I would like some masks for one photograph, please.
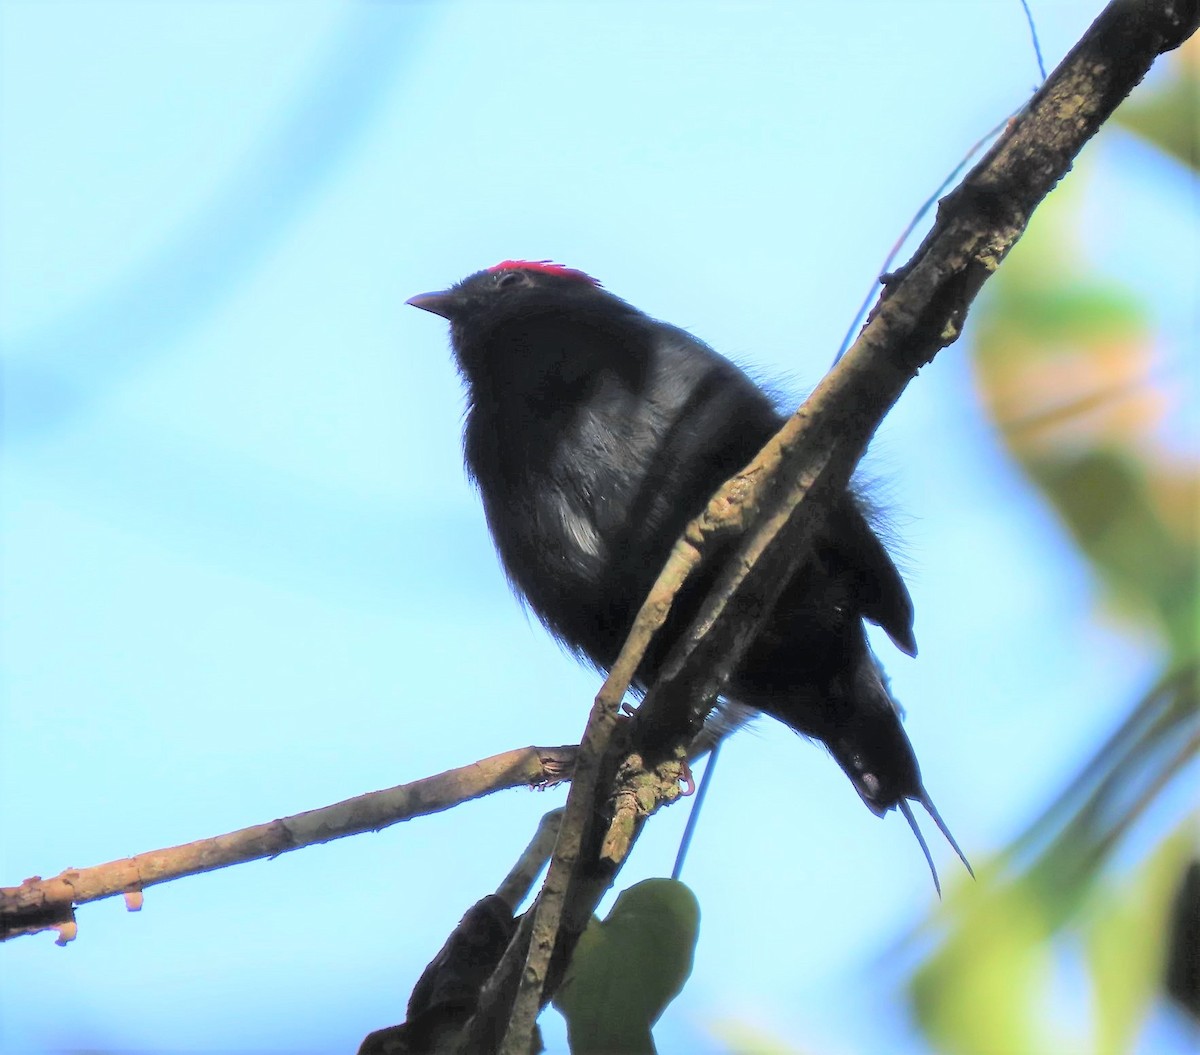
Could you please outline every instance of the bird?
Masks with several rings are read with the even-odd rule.
[[[556,638],[580,659],[609,670],[676,539],[725,480],[745,466],[786,420],[772,396],[742,369],[687,331],[641,312],[582,271],[546,260],[503,260],[442,290],[414,295],[405,303],[448,320],[453,355],[467,394],[463,444],[466,471],[480,493],[488,527],[511,587]],[[919,843],[940,896],[940,879],[910,803],[921,805],[968,869],[972,867],[931,800],[882,666],[867,641],[864,622],[878,624],[901,652],[915,657],[914,610],[904,581],[872,525],[870,505],[851,486],[832,504],[810,550],[722,690],[722,705],[731,717],[762,712],[826,746],[868,808],[880,818],[894,807],[903,815]],[[646,692],[674,643],[692,621],[720,569],[722,547],[686,581],[634,677],[635,690]]]

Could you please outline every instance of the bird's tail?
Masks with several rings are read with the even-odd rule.
[[[941,897],[941,888],[939,876],[927,843],[920,828],[908,798],[902,797],[895,803],[896,807],[908,823],[916,838],[928,864],[937,893]],[[953,849],[973,879],[975,875],[973,869],[964,853],[922,786],[922,795],[913,799],[922,805]]]
[[[831,726],[827,735],[821,736],[867,806],[880,817],[895,807],[905,819],[921,847],[940,897],[940,880],[927,842],[918,823],[911,804],[920,803],[973,877],[971,865],[926,790],[912,745],[903,727],[901,709],[892,696],[882,669],[870,650],[866,648],[850,686],[849,697],[838,701],[834,692],[834,705],[826,714]]]

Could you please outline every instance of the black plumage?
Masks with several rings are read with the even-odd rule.
[[[576,270],[542,262],[505,261],[445,290],[413,297],[408,303],[445,317],[468,397],[464,444],[467,469],[479,488],[491,532],[511,584],[558,639],[603,670],[611,666],[674,541],[725,479],[745,465],[784,421],[772,401],[743,371],[685,331],[648,317]],[[879,624],[902,651],[916,655],[912,605],[907,589],[855,496],[848,492],[827,517],[811,551],[727,684],[725,697],[741,707],[759,710],[826,744],[868,807],[879,816],[895,806],[904,814],[934,868],[908,801],[921,802],[962,858],[924,788],[917,762],[878,662],[867,644],[863,619]],[[638,686],[647,688],[678,634],[689,624],[718,571],[719,558],[689,579],[638,672]]]

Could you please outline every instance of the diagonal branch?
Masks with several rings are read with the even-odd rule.
[[[580,877],[600,865],[593,828],[611,793],[617,709],[651,638],[663,623],[676,592],[717,536],[745,530],[743,542],[639,710],[639,724],[661,742],[680,742],[711,707],[724,682],[802,559],[834,496],[840,493],[880,422],[918,370],[958,337],[970,303],[1024,230],[1033,209],[1069,170],[1072,160],[1146,73],[1159,53],[1173,49],[1194,32],[1200,17],[1196,0],[1114,0],[982,160],[942,203],[933,229],[901,273],[884,277],[885,289],[859,339],[809,399],[753,462],[724,486],[681,538],[637,617],[632,633],[592,708],[554,858],[537,904],[528,955],[505,956],[478,1011],[494,1025],[467,1035],[495,1037],[495,1023],[508,1020],[499,1049],[509,1055],[528,1052],[535,1018],[547,999],[551,964],[567,958],[579,933],[571,922],[591,912]],[[515,989],[506,971],[520,975],[511,1009],[502,995]],[[623,857],[622,847],[607,844],[615,862]]]

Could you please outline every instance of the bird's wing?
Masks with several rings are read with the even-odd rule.
[[[886,549],[859,509],[851,508],[840,527],[850,534],[844,551],[853,557],[855,585],[863,616],[881,627],[900,650],[911,656],[917,655],[917,646],[913,632],[914,616],[912,601],[905,583]]]

